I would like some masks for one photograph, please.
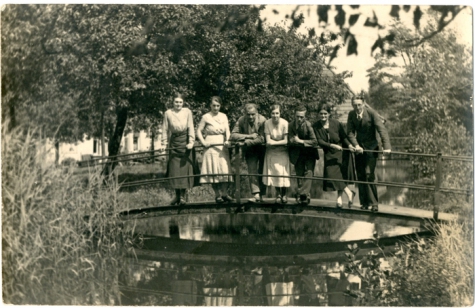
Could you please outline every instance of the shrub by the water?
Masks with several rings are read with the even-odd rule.
[[[123,259],[131,243],[131,235],[124,233],[118,214],[118,187],[114,185],[102,185],[103,180],[98,173],[89,174],[86,181],[74,177],[60,167],[45,164],[42,140],[35,139],[31,132],[22,132],[18,129],[8,133],[3,125],[2,132],[2,232],[3,301],[9,304],[94,305],[120,304],[119,289],[119,277],[125,263]]]

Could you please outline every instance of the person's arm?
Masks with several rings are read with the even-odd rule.
[[[387,130],[381,119],[380,115],[379,117],[374,111],[372,115],[374,122],[374,124],[379,135],[381,139],[384,153],[390,153],[391,151],[391,147]]]
[[[239,118],[234,127],[231,133],[230,140],[235,141],[244,141],[248,135],[246,134],[241,133],[241,131],[240,129],[242,124],[243,118]]]
[[[274,140],[270,137],[270,134],[266,134],[266,139],[269,145],[277,146],[282,145],[287,145],[288,143],[288,124],[287,122],[283,124],[282,132],[283,136],[283,139],[278,141]],[[270,141],[272,142],[269,142]]]
[[[303,146],[306,147],[315,147],[318,143],[315,133],[309,122],[306,122],[307,132],[308,130],[309,139],[302,140],[303,142]]]
[[[354,112],[355,111],[350,111],[349,115],[348,113],[347,126],[347,136],[350,143],[354,146],[358,146],[358,142],[357,142],[355,133],[356,129],[352,120],[352,115]]]
[[[192,149],[194,144],[195,138],[195,133],[193,121],[193,116],[191,110],[188,110],[187,128],[188,132],[188,143],[186,146],[187,149]]]
[[[295,124],[293,120],[289,125],[288,138],[290,144],[293,145],[300,145],[300,142],[297,141],[299,140],[297,134],[298,133],[296,129],[293,128],[295,128]]]
[[[259,127],[258,128],[258,132],[256,137],[251,139],[247,139],[246,138],[245,143],[247,146],[262,145],[264,142],[264,123],[260,122],[262,123],[258,123]],[[256,121],[258,121],[257,119]]]
[[[159,150],[162,150],[166,148],[168,143],[168,134],[169,130],[168,129],[168,125],[167,112],[165,112],[162,125],[162,134],[161,145],[161,149]]]
[[[230,142],[229,141],[231,135],[229,125],[228,119],[226,115],[224,114],[223,113],[225,120],[225,138],[224,143],[225,145],[229,145]]]
[[[330,147],[330,143],[326,141],[325,142],[326,133],[325,129],[322,127],[320,128],[315,128],[315,130],[314,130],[319,146],[325,149],[329,149]]]
[[[209,144],[206,142],[205,141],[202,134],[202,131],[205,127],[205,122],[203,116],[198,126],[196,133],[196,135],[198,139],[204,147],[209,147]]]

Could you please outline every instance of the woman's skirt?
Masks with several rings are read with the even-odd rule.
[[[170,148],[178,148],[170,150],[167,168],[167,177],[171,178],[176,177],[182,177],[184,178],[170,179],[169,182],[170,187],[176,189],[183,189],[192,188],[194,186],[194,170],[193,166],[194,162],[194,150],[189,150],[185,148],[188,140],[188,136],[185,132],[184,134],[172,134],[169,144]]]
[[[280,176],[290,176],[290,166],[289,155],[286,146],[279,146],[277,147],[268,147],[266,151],[263,170],[263,182],[266,186],[283,187],[290,187],[290,179],[286,177],[277,177]],[[273,177],[266,177],[266,175],[270,175]]]
[[[223,146],[212,146],[205,149],[203,153],[203,159],[202,163],[200,183],[210,183],[233,182],[233,177],[231,173],[231,166],[228,149]],[[205,137],[205,141],[211,144],[224,144],[224,135],[209,135]]]
[[[336,181],[330,180],[332,179],[347,180],[350,182],[357,179],[356,178],[354,160],[354,154],[348,151],[342,151],[344,152],[325,153],[324,166],[324,178],[332,178],[328,180],[324,179],[323,184],[323,191],[329,191],[342,190],[348,185],[348,181]]]

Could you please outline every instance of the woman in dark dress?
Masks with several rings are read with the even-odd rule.
[[[319,146],[324,150],[324,178],[347,180],[349,178],[342,176],[347,173],[343,170],[343,166],[348,164],[348,162],[343,163],[343,147],[348,147],[352,151],[354,150],[348,139],[343,125],[338,121],[330,118],[331,106],[324,103],[319,106],[317,111],[320,118],[321,119],[314,124],[314,129]],[[348,206],[351,207],[356,193],[349,189],[346,182],[340,181],[324,180],[323,185],[323,191],[333,191],[337,190],[337,207],[342,208],[342,197],[343,191],[348,195]]]
[[[162,146],[166,147],[168,143],[170,149],[169,158],[167,169],[167,177],[171,178],[176,177],[191,176],[187,178],[169,179],[170,186],[175,189],[176,197],[172,200],[171,205],[178,205],[187,203],[185,197],[186,189],[193,187],[195,182],[193,177],[194,173],[193,167],[194,155],[193,148],[195,136],[192,113],[190,109],[183,107],[184,100],[182,94],[177,93],[174,97],[173,104],[173,108],[166,111],[163,118],[162,135]]]

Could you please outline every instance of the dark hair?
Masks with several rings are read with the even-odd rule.
[[[220,104],[221,105],[222,105],[222,101],[220,97],[218,96],[212,96],[210,101],[211,105],[213,102],[216,102]]]
[[[330,114],[331,114],[332,108],[333,107],[329,104],[327,103],[323,103],[319,105],[317,109],[317,113],[318,113],[322,110],[324,110],[328,112]]]
[[[176,98],[181,98],[184,102],[185,98],[185,95],[180,92],[175,92],[173,96],[173,100]]]
[[[362,100],[362,102],[365,102],[364,96],[363,94],[360,94],[352,96],[351,101],[352,105],[353,104],[355,100]]]
[[[244,111],[247,112],[248,110],[252,110],[253,109],[257,111],[258,109],[256,104],[252,103],[247,103],[244,107]]]
[[[276,109],[279,109],[280,112],[282,112],[281,106],[278,104],[273,104],[275,105],[271,105],[270,110],[271,112]]]
[[[306,112],[307,110],[307,108],[303,105],[298,105],[295,110],[297,112]]]

